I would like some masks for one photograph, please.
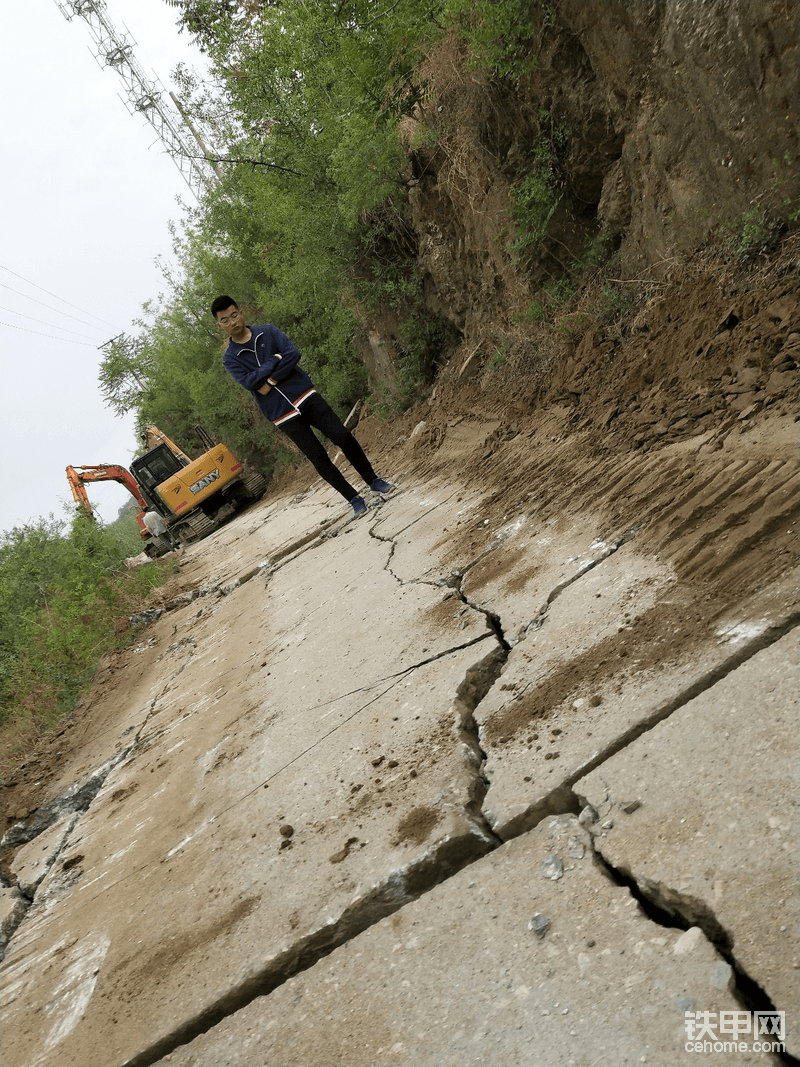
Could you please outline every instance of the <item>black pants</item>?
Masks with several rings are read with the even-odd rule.
[[[313,465],[321,477],[349,501],[358,494],[333,464],[326,451],[312,431],[313,426],[338,447],[369,486],[375,479],[376,475],[362,448],[325,400],[315,392],[305,400],[300,409],[301,414],[279,427],[285,434],[291,438]]]

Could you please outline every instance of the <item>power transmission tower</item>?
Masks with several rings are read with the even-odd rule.
[[[208,188],[221,176],[217,168],[207,158],[208,152],[199,135],[192,125],[186,120],[192,139],[188,137],[182,124],[182,109],[174,94],[170,94],[181,112],[177,115],[165,105],[163,90],[158,82],[147,78],[133,54],[133,42],[127,34],[119,34],[107,15],[106,0],[54,0],[68,22],[78,15],[88,24],[96,45],[96,58],[101,67],[109,66],[115,69],[122,79],[127,95],[123,101],[131,114],[138,113],[143,115],[154,129],[189,186],[196,195]]]

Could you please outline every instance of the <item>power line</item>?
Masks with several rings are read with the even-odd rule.
[[[0,321],[0,326],[5,326],[41,336],[67,343],[72,343],[81,345],[99,350],[100,346],[88,342],[56,337],[52,335],[43,334],[38,331],[31,330]]]
[[[45,289],[41,286],[25,278],[4,265],[0,264],[0,269],[4,270],[30,285],[44,292],[54,298],[93,318],[94,318],[108,326],[114,328],[112,324],[101,318],[79,307],[51,292]]]
[[[61,327],[57,324],[54,324],[40,320],[33,316],[27,315],[10,308],[0,305],[0,309],[30,320],[39,322],[39,324],[47,326],[71,333],[83,338],[88,341],[91,340],[88,336],[79,334],[78,331],[71,330],[68,328]]]
[[[75,320],[90,328],[101,330],[101,327],[85,321],[51,306],[39,300],[21,292],[9,286],[4,283],[0,283],[0,287],[5,288],[14,293],[43,306],[58,313]]]

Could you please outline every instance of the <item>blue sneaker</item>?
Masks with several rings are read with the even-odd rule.
[[[354,518],[359,518],[367,513],[367,507],[363,499],[360,495],[356,495],[350,502],[353,508],[354,514]]]
[[[394,490],[397,487],[392,483],[385,481],[380,478],[376,478],[370,485],[370,491],[382,494],[387,494]]]

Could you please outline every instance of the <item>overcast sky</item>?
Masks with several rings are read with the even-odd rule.
[[[130,115],[119,98],[123,84],[113,68],[100,69],[89,49],[95,45],[88,25],[78,16],[68,22],[54,0],[28,0],[4,5],[0,63],[0,97],[3,101],[2,236],[0,243],[0,346],[3,381],[0,393],[0,531],[53,514],[62,518],[64,501],[72,502],[64,467],[108,463],[128,465],[136,449],[132,415],[121,419],[105,406],[98,386],[99,344],[132,327],[144,301],[157,297],[163,287],[154,260],[157,255],[172,256],[168,222],[183,217],[177,197],[192,205],[194,196],[144,117]],[[107,0],[106,15],[121,34],[127,28],[136,42],[135,55],[148,77],[157,74],[167,90],[173,87],[170,75],[178,61],[199,67],[203,59],[175,26],[176,12],[160,0]],[[102,520],[113,521],[127,494],[118,483],[106,482],[89,487],[89,496]]]

